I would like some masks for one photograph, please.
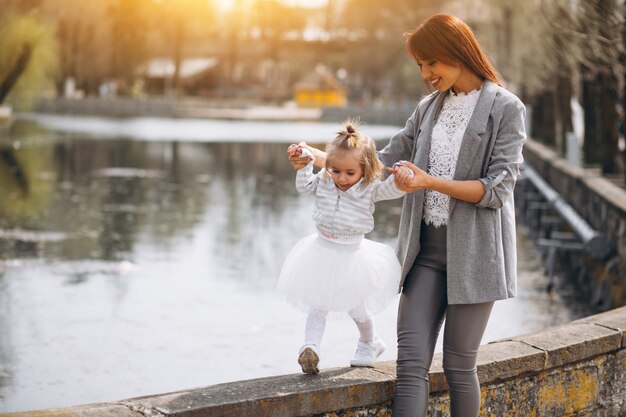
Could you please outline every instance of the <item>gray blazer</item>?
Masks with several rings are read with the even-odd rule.
[[[490,81],[484,81],[478,101],[463,137],[454,177],[457,181],[479,179],[484,185],[485,195],[477,205],[452,198],[450,202],[447,230],[447,295],[449,304],[462,304],[487,302],[514,297],[516,293],[516,242],[513,191],[523,158],[522,148],[526,138],[524,121],[525,107],[517,97],[505,89]],[[387,167],[399,160],[409,160],[427,172],[431,134],[446,93],[435,92],[421,100],[403,129],[391,138],[387,146],[379,152],[380,159]],[[420,250],[420,227],[423,214],[424,189],[407,194],[404,198],[399,230],[397,252],[402,268],[401,287]]]

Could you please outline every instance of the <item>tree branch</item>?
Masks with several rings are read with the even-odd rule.
[[[29,63],[32,52],[32,45],[27,43],[23,45],[22,50],[15,64],[8,73],[4,80],[0,84],[0,104],[2,103],[16,83],[21,75],[25,70]]]

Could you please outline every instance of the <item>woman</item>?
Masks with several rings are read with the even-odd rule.
[[[516,295],[516,247],[513,190],[522,160],[522,147],[525,140],[524,118],[525,108],[518,98],[500,86],[500,77],[483,52],[470,28],[455,16],[439,14],[430,17],[408,35],[406,43],[408,50],[420,69],[422,78],[436,90],[421,101],[403,128],[378,155],[385,165],[390,166],[402,159],[411,171],[395,169],[398,188],[408,192],[404,200],[400,224],[397,252],[402,268],[402,293],[398,316],[397,386],[393,404],[393,417],[425,416],[429,393],[428,372],[438,334],[445,317],[443,367],[450,389],[451,415],[455,417],[478,417],[480,406],[480,388],[476,371],[477,352],[495,300],[511,298]],[[316,151],[316,164],[322,163],[325,154]],[[303,162],[292,158],[294,168]]]

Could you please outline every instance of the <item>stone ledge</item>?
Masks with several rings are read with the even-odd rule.
[[[613,205],[614,207],[622,212],[626,212],[626,191],[604,178],[599,176],[591,176],[591,175],[582,179],[582,182],[591,190]]]
[[[155,396],[132,399],[124,402],[131,407],[137,407],[170,416],[192,417],[201,416],[246,416],[265,417],[298,416],[319,414],[339,409],[354,408],[366,405],[379,403],[391,399],[394,387],[392,375],[369,368],[337,368],[325,370],[317,375],[297,374],[249,380],[223,384]]]
[[[624,312],[624,308],[612,310],[602,313],[577,320],[572,322],[572,324],[592,324],[617,331],[622,334],[621,343],[621,348],[626,347],[626,315]]]
[[[538,171],[544,177],[551,177],[548,168],[555,169],[574,179],[605,200],[622,212],[626,212],[626,191],[611,182],[597,173],[596,171],[571,165],[564,159],[559,156],[555,151],[544,145],[529,138],[524,145],[524,156]]]
[[[546,352],[546,359],[544,369],[548,369],[573,363],[605,353],[619,350],[622,345],[622,336],[621,332],[587,323],[577,323],[556,327],[542,332],[510,338],[514,341],[518,341]]]
[[[54,410],[45,410],[8,414],[6,416],[35,417],[49,416],[58,417],[138,417],[142,416],[227,417],[231,416],[278,417],[316,415],[366,407],[388,403],[392,398],[395,382],[395,361],[377,363],[375,368],[339,368],[323,370],[319,375],[294,374],[222,384],[177,392],[131,399],[113,404],[98,404]],[[538,375],[557,372],[557,368],[578,369],[583,361],[603,355],[615,356],[615,352],[624,347],[623,338],[626,325],[626,306],[612,311],[581,319],[567,325],[480,346],[478,362],[478,374],[485,393],[487,387],[518,380],[531,381]],[[430,374],[432,391],[435,395],[445,395],[447,387],[441,364],[442,354],[436,354]],[[585,374],[583,379],[591,381],[593,376]],[[571,385],[575,386],[580,378],[574,379]]]

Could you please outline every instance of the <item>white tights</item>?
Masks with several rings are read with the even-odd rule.
[[[319,347],[325,330],[326,322],[328,311],[320,310],[312,310],[308,315],[306,322],[305,333],[305,344],[313,344]],[[364,342],[372,342],[375,338],[375,330],[373,317],[363,304],[348,311],[348,313],[355,323],[360,333],[360,340]]]

